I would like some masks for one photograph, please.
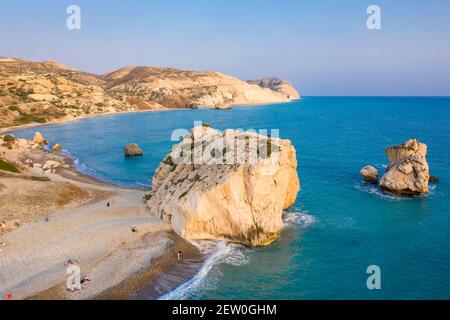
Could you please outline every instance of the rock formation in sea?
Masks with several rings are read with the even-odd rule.
[[[420,142],[414,139],[410,139],[404,143],[390,147],[385,150],[389,160],[387,171],[381,179],[380,182],[380,187],[391,192],[402,195],[416,195],[426,193],[430,190],[428,185],[430,177],[428,164],[426,160],[427,149],[427,145]]]
[[[378,182],[378,170],[374,167],[370,165],[368,165],[361,169],[360,173],[366,182],[369,182],[375,184]]]
[[[441,180],[437,177],[433,176],[430,175],[430,180],[429,181],[433,183],[436,183],[440,181]]]
[[[62,146],[59,144],[55,144],[52,149],[54,153],[55,152],[61,152],[62,150]]]
[[[124,153],[126,157],[135,157],[144,155],[142,150],[138,144],[132,143],[133,144],[129,144],[124,147]]]
[[[252,246],[262,246],[270,244],[278,238],[282,231],[282,212],[294,203],[300,187],[297,171],[296,151],[290,141],[249,132],[226,130],[222,132],[209,127],[194,127],[180,143],[176,144],[160,164],[153,178],[151,191],[147,197],[147,206],[152,214],[159,217],[171,225],[175,232],[188,239],[220,239]]]

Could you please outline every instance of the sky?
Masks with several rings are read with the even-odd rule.
[[[213,70],[236,76],[242,79],[256,79],[268,76],[275,76],[290,80],[303,96],[363,95],[374,96],[403,95],[450,96],[450,0],[314,0],[130,0],[126,1],[114,0],[48,0],[32,1],[20,0],[10,1],[0,0],[0,56],[15,57],[34,61],[55,60],[83,71],[105,73],[127,65],[143,65],[173,67],[191,70]],[[81,30],[69,30],[66,26],[67,15],[66,10],[69,5],[78,5],[81,10]],[[368,5],[377,4],[381,10],[381,30],[369,30],[366,25]]]

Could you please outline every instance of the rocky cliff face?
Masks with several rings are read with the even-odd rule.
[[[403,195],[412,195],[425,193],[429,191],[429,187],[428,186],[430,177],[428,164],[426,160],[427,146],[414,139],[411,139],[402,144],[390,147],[385,150],[389,160],[388,169],[380,181],[380,186],[385,189],[392,192]]]
[[[287,98],[291,100],[300,99],[300,96],[291,83],[285,80],[274,77],[269,77],[259,80],[252,80],[246,81],[251,84],[255,84],[263,88],[267,88],[285,95]]]
[[[261,246],[269,244],[278,238],[282,230],[282,211],[294,203],[300,187],[297,171],[296,152],[290,141],[265,136],[252,133],[229,130],[222,132],[207,127],[196,127],[178,144],[173,147],[172,151],[160,164],[153,178],[151,191],[148,196],[147,205],[151,213],[170,223],[174,231],[187,239],[222,239],[251,246]]]
[[[188,71],[166,68],[138,67],[126,67],[104,76],[108,83],[108,91],[121,100],[125,97],[135,96],[144,101],[151,101],[167,107],[178,108],[187,108],[207,106],[224,106],[229,105],[286,102],[298,98],[298,93],[290,86],[291,98],[287,92],[289,84],[285,82],[278,87],[265,87],[250,83],[216,72],[204,72]]]
[[[102,76],[75,70],[53,61],[39,62],[31,62],[17,59],[0,57],[0,127],[33,123],[45,123],[60,119],[72,119],[94,114],[171,108],[226,107],[230,105],[286,102],[297,97],[293,92],[277,89],[273,86],[266,87],[248,83],[233,77],[214,72],[186,71],[168,68],[138,67],[126,67]]]

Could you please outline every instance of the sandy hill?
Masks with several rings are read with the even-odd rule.
[[[208,107],[225,108],[233,105],[284,102],[300,98],[297,92],[288,81],[272,78],[245,82],[234,77],[215,72],[186,71],[170,68],[128,66],[104,75],[98,75],[76,70],[51,60],[43,62],[33,62],[12,58],[0,57],[0,127],[4,127],[34,123],[46,123],[84,117],[91,114],[140,111],[140,110]]]

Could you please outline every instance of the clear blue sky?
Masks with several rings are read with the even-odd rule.
[[[250,79],[273,75],[291,80],[303,95],[450,95],[450,1],[446,0],[318,0],[314,1],[290,0],[172,0],[122,1],[118,0],[98,1],[71,0],[11,1],[0,0],[0,56],[10,56],[34,60],[54,59],[82,70],[98,73],[103,73],[125,65],[142,65],[165,66],[199,70],[216,70],[245,79]],[[378,4],[382,11],[382,30],[370,31],[366,28],[366,10],[369,4]],[[71,31],[66,28],[66,7],[74,3],[81,6],[82,30]]]

